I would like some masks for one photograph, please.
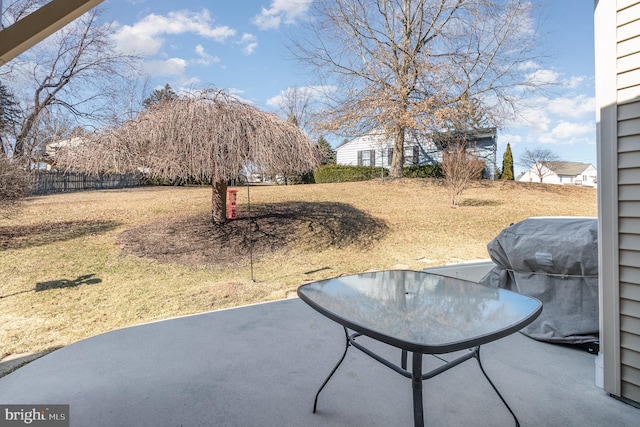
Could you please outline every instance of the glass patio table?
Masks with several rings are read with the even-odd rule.
[[[393,270],[365,273],[340,277],[309,283],[299,287],[297,293],[302,300],[323,315],[343,326],[345,334],[345,349],[341,358],[320,387],[315,397],[313,412],[316,412],[319,394],[344,360],[348,350],[351,345],[412,381],[413,393],[414,426],[424,426],[422,382],[472,358],[476,359],[482,372],[518,425],[518,419],[483,368],[480,357],[480,346],[516,332],[535,320],[542,310],[542,304],[538,300],[503,289],[488,287],[464,280],[419,271]],[[375,353],[356,340],[363,335],[401,350],[400,367]],[[423,356],[456,352],[462,350],[470,350],[449,361],[437,356],[444,364],[428,372],[423,373]],[[413,354],[411,370],[407,369],[408,352]]]

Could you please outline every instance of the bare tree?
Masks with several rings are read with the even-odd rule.
[[[464,94],[446,115],[446,123],[448,131],[435,134],[432,138],[442,150],[442,158],[441,169],[445,179],[445,186],[449,193],[452,207],[457,207],[463,192],[469,186],[472,181],[482,178],[485,165],[489,162],[495,163],[495,153],[481,155],[482,151],[478,150],[475,142],[476,134],[487,122],[486,114],[477,101]]]
[[[325,129],[333,131],[348,131],[359,134],[376,129],[383,130],[394,142],[390,176],[402,177],[405,133],[410,130],[426,131],[445,128],[449,113],[463,97],[476,99],[494,127],[518,111],[518,98],[524,86],[534,87],[535,82],[527,79],[524,64],[534,58],[535,34],[531,26],[532,7],[530,2],[515,0],[380,0],[372,3],[359,0],[318,0],[314,2],[315,24],[309,27],[310,34],[294,43],[293,51],[298,59],[318,70],[321,75],[339,87],[324,118]]]
[[[130,68],[135,57],[117,52],[111,40],[110,24],[100,24],[98,20],[99,11],[95,8],[13,61],[19,62],[21,66],[14,66],[7,77],[11,81],[32,88],[31,96],[22,101],[22,116],[14,133],[13,153],[15,157],[23,158],[25,163],[29,162],[33,150],[38,144],[37,132],[40,119],[44,113],[53,114],[67,113],[77,118],[96,119],[103,118],[109,114],[105,108],[109,103],[104,102],[113,91],[113,81],[123,76],[123,70]]]
[[[21,165],[12,159],[0,155],[0,215],[7,215],[16,207],[23,198],[29,195],[31,183],[29,174],[25,172]]]
[[[279,95],[276,99],[272,101],[272,104],[277,107],[282,116],[296,124],[302,129],[310,133],[310,123],[315,112],[313,105],[314,99],[318,94],[314,88],[306,87],[299,87],[296,86],[288,88]]]
[[[6,1],[4,9],[2,11],[2,28],[4,28],[5,20],[10,25],[25,17],[48,2],[48,0],[14,0],[12,1]]]
[[[259,171],[277,171],[283,175],[309,171],[319,164],[321,157],[317,148],[297,126],[242,102],[219,91],[204,91],[191,96],[181,96],[161,103],[143,112],[133,120],[98,134],[95,142],[59,152],[58,165],[94,173],[110,171],[116,173],[143,172],[155,177],[205,180],[212,182],[212,221],[218,224],[226,221],[225,212],[227,182],[247,169]]]
[[[551,168],[552,164],[560,160],[557,154],[548,149],[537,148],[539,149],[526,149],[524,153],[519,158],[519,164],[529,170],[539,178],[539,182],[542,183],[544,178],[545,177],[553,174],[554,172]]]
[[[471,142],[463,136],[459,136],[449,141],[447,145],[443,148],[443,158],[441,164],[441,168],[444,175],[445,186],[447,189],[451,203],[451,207],[457,207],[464,190],[467,189],[471,182],[481,178],[484,167],[484,162],[473,153],[475,148]]]
[[[118,122],[124,122],[133,118],[146,108],[144,103],[151,91],[151,76],[142,76],[134,71],[133,73],[124,76],[112,85],[113,91],[109,97],[108,108],[105,114],[109,119],[107,123],[112,124]]]

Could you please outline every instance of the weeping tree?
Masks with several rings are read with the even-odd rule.
[[[57,159],[58,165],[90,173],[135,173],[142,172],[150,176],[168,179],[184,179],[193,178],[212,182],[212,223],[220,224],[226,221],[225,211],[227,182],[245,170],[274,171],[284,175],[310,171],[320,163],[321,157],[317,148],[301,130],[295,125],[240,101],[220,91],[204,91],[190,96],[180,96],[152,106],[132,120],[97,134],[89,143],[60,152]]]

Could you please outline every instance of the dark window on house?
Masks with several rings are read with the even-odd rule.
[[[375,150],[361,150],[363,151],[358,151],[358,166],[375,166]]]
[[[416,165],[419,163],[419,148],[418,146],[414,146],[412,147],[406,147],[404,153],[404,164],[405,166]]]
[[[415,165],[419,164],[419,147],[417,146],[405,148],[404,157],[404,166]],[[387,165],[391,167],[393,156],[393,149],[388,149],[388,160]]]

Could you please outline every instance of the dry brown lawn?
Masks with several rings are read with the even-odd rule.
[[[118,328],[154,320],[288,297],[303,282],[363,271],[387,269],[421,269],[428,266],[487,258],[486,244],[504,228],[529,216],[596,216],[596,190],[577,187],[482,181],[464,193],[460,208],[450,209],[445,190],[438,181],[420,180],[289,186],[259,186],[238,188],[239,219],[218,228],[208,223],[211,197],[210,188],[150,187],[126,190],[94,191],[29,198],[19,214],[0,220],[0,358],[12,353],[35,352],[64,346],[81,339]],[[248,222],[248,195],[251,201],[252,221]],[[253,279],[251,273],[250,252],[253,256]]]

